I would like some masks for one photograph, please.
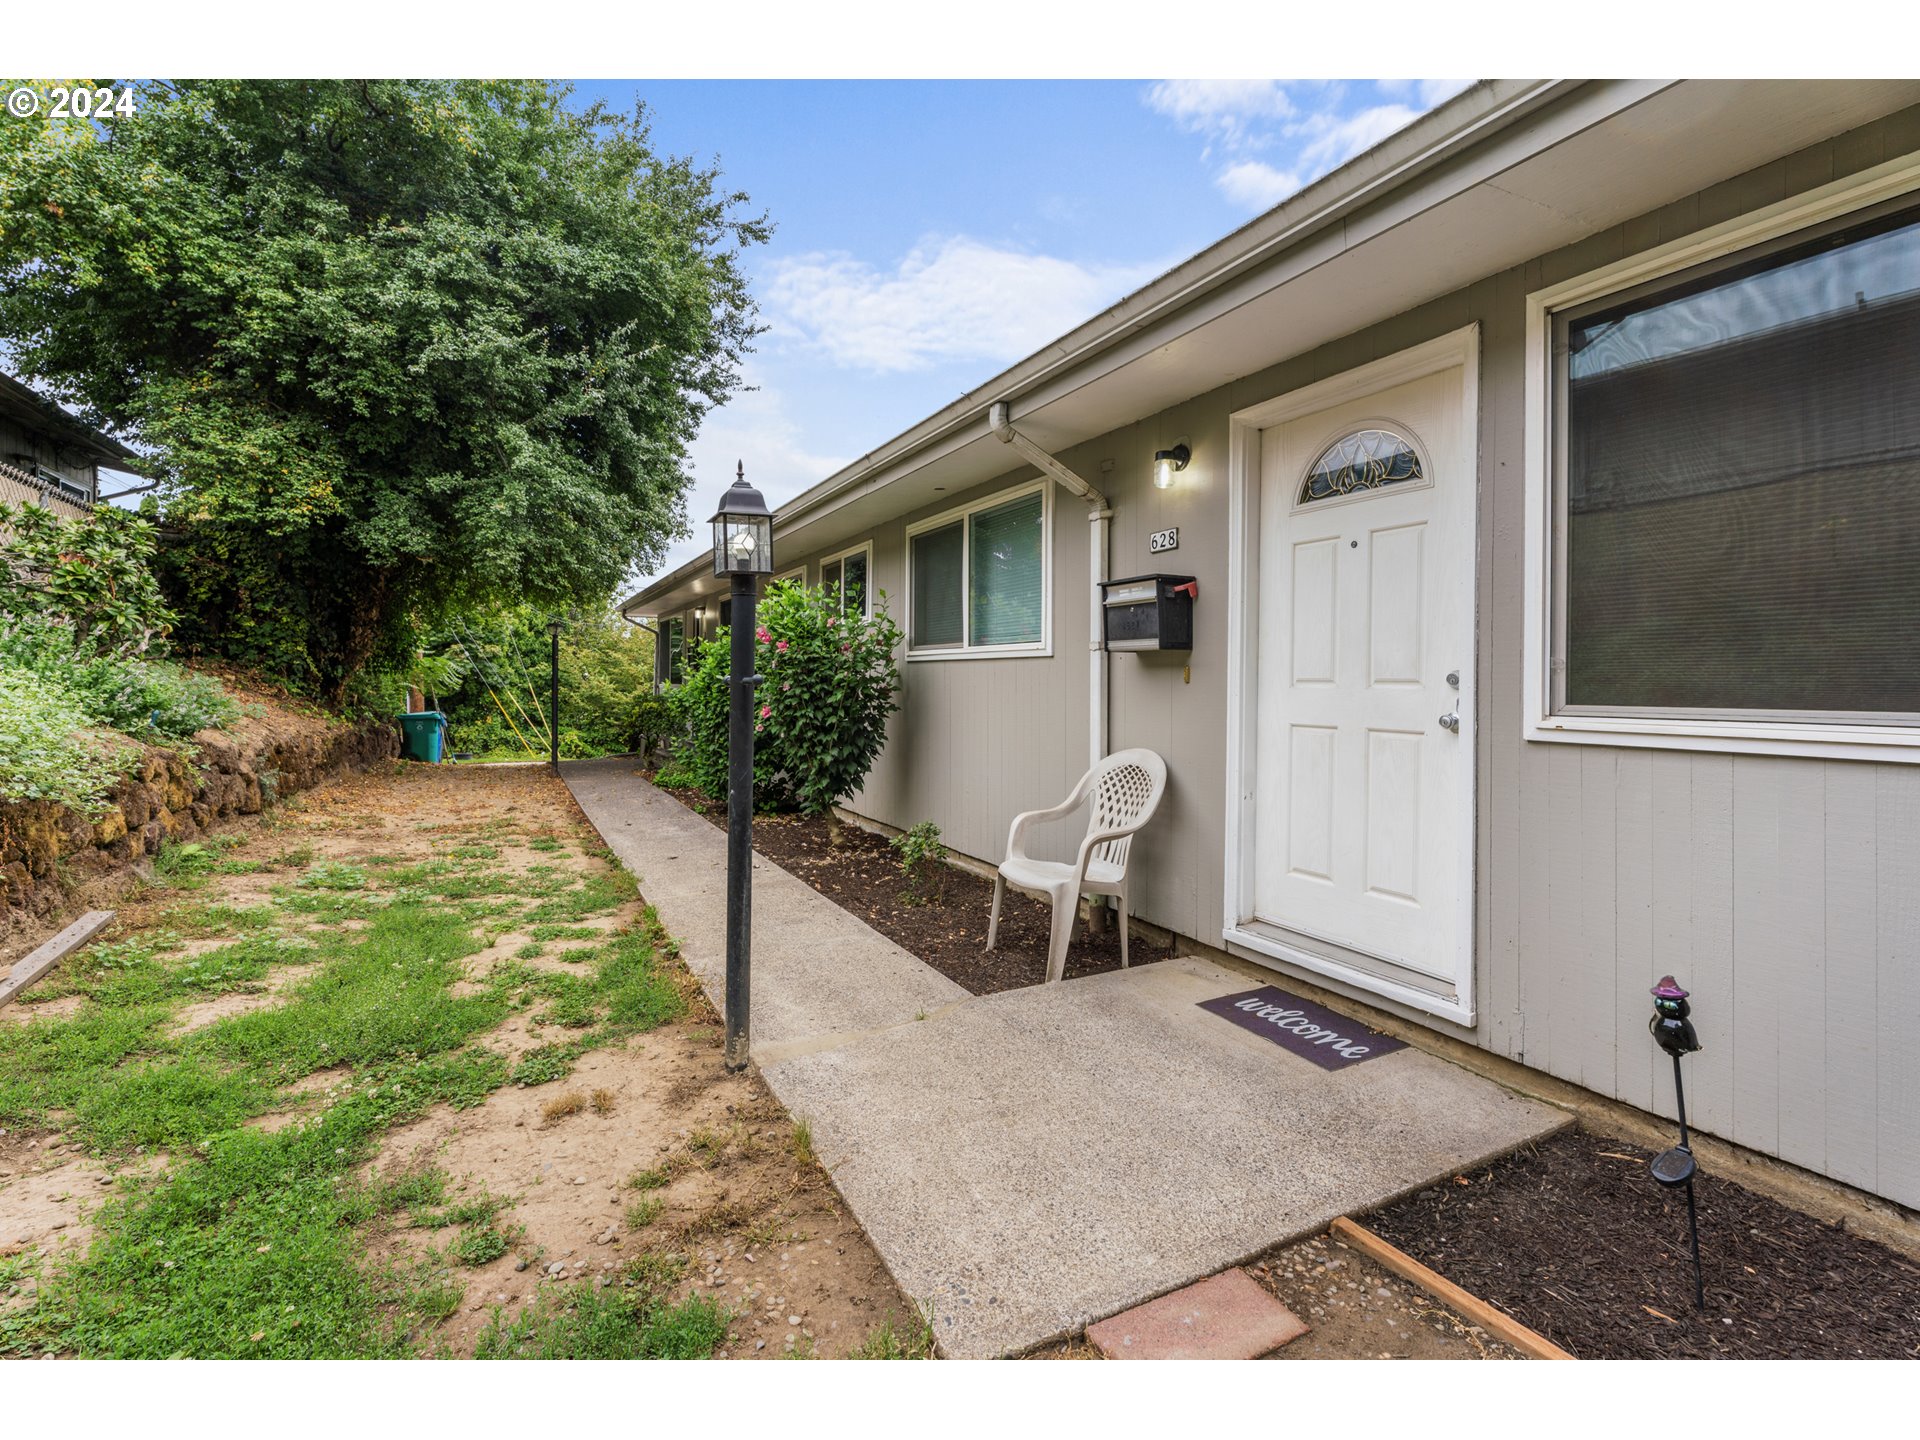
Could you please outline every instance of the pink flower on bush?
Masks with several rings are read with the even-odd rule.
[[[842,653],[845,654],[850,653],[851,649],[851,645],[848,643],[843,643],[841,647]]]
[[[783,653],[789,649],[789,642],[783,639],[776,643],[776,651]]]
[[[837,626],[837,617],[833,617],[829,616],[826,622],[829,627]]]
[[[756,630],[756,635],[758,640],[763,643],[769,641],[771,637],[770,633],[765,627],[761,627]]]
[[[781,686],[782,692],[791,690],[791,681],[783,681]]]
[[[763,720],[770,717],[771,713],[771,709],[770,705],[763,705],[760,713]]]

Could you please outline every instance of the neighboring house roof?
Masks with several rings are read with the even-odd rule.
[[[1482,80],[1228,236],[775,510],[776,551],[790,555],[817,552],[956,491],[1020,468],[1021,461],[989,430],[989,405],[1008,401],[1018,430],[1057,453],[1779,158],[1920,101],[1920,81]],[[622,612],[669,613],[721,589],[708,552],[650,584],[621,604]]]
[[[139,473],[143,463],[142,457],[119,441],[82,421],[59,405],[13,377],[0,374],[0,414],[51,437],[62,450],[75,454],[96,465]]]

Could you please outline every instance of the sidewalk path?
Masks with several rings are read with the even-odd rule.
[[[755,856],[753,1053],[775,1095],[811,1128],[817,1153],[904,1292],[930,1306],[942,1353],[963,1359],[1018,1353],[1185,1284],[1562,1127],[1567,1116],[1413,1047],[1330,1073],[1196,1006],[1203,1000],[1257,987],[1248,976],[1190,956],[1070,982],[974,998],[792,876]],[[632,872],[717,1006],[723,993],[725,834],[646,783],[625,759],[565,764],[563,775],[588,817]]]

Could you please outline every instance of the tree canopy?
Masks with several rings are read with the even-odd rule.
[[[180,641],[274,668],[334,699],[361,666],[397,653],[413,626],[464,605],[514,598],[542,606],[600,603],[631,570],[653,566],[684,525],[685,448],[707,408],[726,399],[757,326],[737,254],[768,233],[712,170],[653,152],[644,114],[568,108],[566,89],[547,82],[214,81],[147,84],[133,114],[96,122],[40,120],[0,126],[0,335],[19,370],[153,454]]]

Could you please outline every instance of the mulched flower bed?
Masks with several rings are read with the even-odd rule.
[[[1920,1267],[1900,1254],[1710,1175],[1697,1179],[1707,1307],[1695,1310],[1684,1192],[1665,1193],[1646,1172],[1648,1153],[1621,1141],[1573,1130],[1364,1217],[1364,1223],[1400,1248],[1582,1358],[1920,1358]]]
[[[936,896],[917,904],[910,894],[896,854],[882,837],[843,823],[835,846],[825,817],[758,815],[753,822],[754,849],[973,994],[982,995],[1043,983],[1051,919],[1048,906],[1009,889],[1004,901],[996,950],[984,951],[992,896],[992,882],[949,867],[941,867]],[[1084,923],[1075,925],[1065,975],[1074,979],[1120,968],[1118,930],[1089,938]],[[691,789],[667,791],[720,828],[725,826],[724,808]],[[1135,936],[1129,956],[1135,965],[1162,958],[1164,954]]]

